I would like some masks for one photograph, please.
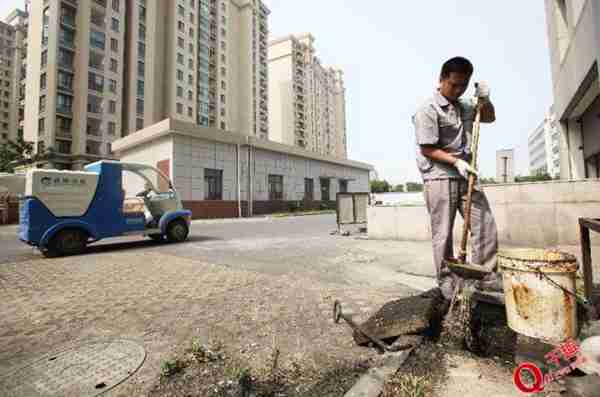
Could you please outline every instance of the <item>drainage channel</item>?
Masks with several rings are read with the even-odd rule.
[[[53,397],[75,395],[85,397],[97,396],[115,387],[133,375],[142,365],[146,357],[146,353],[143,347],[132,341],[121,339],[90,342],[45,355],[24,366],[5,374],[0,375],[0,390],[3,390],[3,395],[24,397],[35,396],[46,396]]]

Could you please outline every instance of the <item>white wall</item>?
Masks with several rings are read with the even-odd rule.
[[[600,180],[586,180],[584,181],[564,181],[523,184],[489,185],[484,188],[492,209],[497,224],[500,243],[537,247],[550,247],[560,245],[580,245],[579,234],[578,217],[597,217],[600,212]],[[430,222],[426,207],[422,206],[376,206],[368,208],[368,217],[369,237],[377,239],[408,240],[418,240],[425,241],[431,239]],[[458,214],[454,232],[455,241],[459,241],[462,229],[462,218]],[[592,241],[594,245],[600,245],[600,235],[592,233]]]
[[[139,163],[148,165],[156,168],[158,161],[168,160],[172,160],[173,156],[173,144],[171,138],[165,137],[128,150],[120,155],[120,161],[124,162]],[[173,170],[172,161],[170,161],[171,165],[169,178],[173,179]]]

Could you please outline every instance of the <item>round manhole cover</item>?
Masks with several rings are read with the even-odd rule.
[[[3,395],[24,397],[33,396],[96,396],[118,385],[137,371],[144,362],[146,354],[144,348],[129,340],[110,340],[93,342],[70,348],[57,353],[48,354],[35,361],[0,378],[0,390],[3,390]]]

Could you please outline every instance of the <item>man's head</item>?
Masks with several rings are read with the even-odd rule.
[[[473,73],[473,66],[468,59],[461,57],[454,57],[445,62],[442,68],[440,76],[440,93],[450,101],[456,101],[463,95],[467,88],[471,77]]]

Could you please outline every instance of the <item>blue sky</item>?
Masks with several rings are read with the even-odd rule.
[[[324,64],[338,66],[344,70],[347,92],[347,118],[349,158],[373,164],[381,177],[395,184],[420,180],[415,163],[414,133],[410,119],[417,105],[435,90],[441,65],[449,57],[460,55],[470,58],[476,67],[474,80],[483,79],[489,83],[497,110],[498,121],[493,125],[483,125],[482,130],[480,156],[481,171],[484,176],[495,176],[495,150],[515,147],[517,173],[527,174],[527,136],[541,121],[552,102],[550,71],[543,0],[526,1],[424,0],[416,2],[389,0],[361,1],[353,0],[264,0],[271,10],[270,27],[272,38],[292,33],[310,32],[315,36],[318,55]],[[3,0],[0,5],[0,15],[6,15],[11,8],[24,5],[22,0]]]

